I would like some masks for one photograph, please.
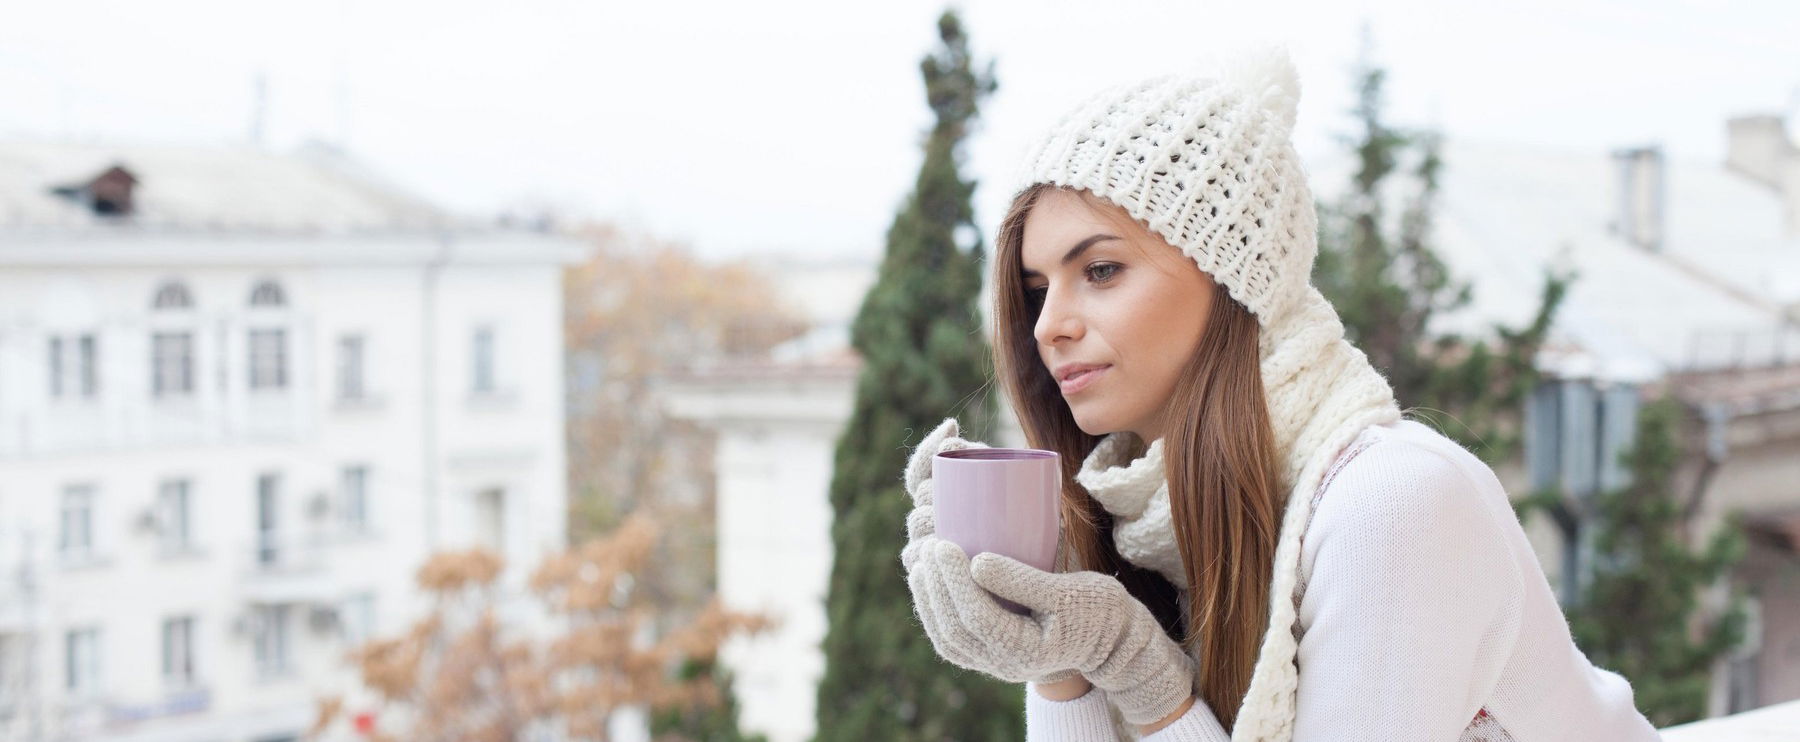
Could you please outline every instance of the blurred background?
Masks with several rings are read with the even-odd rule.
[[[948,415],[974,440],[1024,445],[989,366],[984,265],[1024,147],[1063,110],[1105,85],[1185,69],[1205,53],[1270,41],[1287,45],[1303,80],[1295,141],[1321,209],[1318,282],[1400,397],[1500,473],[1584,653],[1631,679],[1639,708],[1673,739],[1746,739],[1800,727],[1800,67],[1792,3],[1214,3],[932,2],[846,3],[97,2],[9,3],[0,27],[0,740],[1021,740],[1023,691],[938,660],[912,615],[898,561],[908,505],[899,470],[917,440]]]

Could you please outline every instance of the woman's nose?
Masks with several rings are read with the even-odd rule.
[[[1047,296],[1038,317],[1034,331],[1037,341],[1043,345],[1053,345],[1060,339],[1078,339],[1083,330],[1082,324],[1078,317],[1064,307],[1063,303],[1056,302]]]

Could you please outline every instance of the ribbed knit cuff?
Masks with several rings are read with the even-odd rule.
[[[1147,610],[1139,606],[1139,614],[1130,624],[1126,635],[1110,657],[1098,667],[1083,673],[1096,687],[1106,690],[1126,722],[1136,725],[1151,724],[1168,717],[1193,695],[1194,661],[1181,646],[1168,637]]]
[[[1026,703],[1026,742],[1109,742],[1118,740],[1105,692],[1102,688],[1094,687],[1082,696],[1064,701],[1057,701],[1045,698],[1029,683],[1025,689]]]
[[[1140,742],[1230,742],[1231,736],[1222,726],[1207,704],[1203,700],[1196,699],[1188,711],[1169,725],[1151,734],[1141,737]]]

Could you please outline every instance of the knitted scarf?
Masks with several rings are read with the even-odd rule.
[[[1343,327],[1333,307],[1309,284],[1288,313],[1263,327],[1260,344],[1260,368],[1280,469],[1280,486],[1287,498],[1274,557],[1269,618],[1251,680],[1232,731],[1233,742],[1290,742],[1296,707],[1298,621],[1297,617],[1300,538],[1310,520],[1314,491],[1337,454],[1366,427],[1399,420],[1400,414],[1389,383],[1343,335]],[[1188,587],[1173,529],[1161,437],[1146,446],[1134,432],[1122,431],[1107,435],[1086,458],[1075,479],[1115,517],[1114,543],[1122,558],[1158,572],[1185,591]]]

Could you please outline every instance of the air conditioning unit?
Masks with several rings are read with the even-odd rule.
[[[308,625],[314,632],[323,634],[333,632],[338,628],[340,621],[339,609],[334,605],[326,604],[313,604],[308,612]]]
[[[253,610],[246,610],[236,615],[230,622],[230,629],[233,636],[244,637],[254,636],[260,628],[261,618],[258,612]]]
[[[138,532],[153,535],[159,534],[162,529],[162,520],[160,510],[157,506],[152,505],[144,508],[136,514],[132,521],[134,527]]]
[[[331,500],[328,492],[320,490],[313,493],[306,503],[306,510],[309,516],[316,520],[323,520],[331,512]]]

